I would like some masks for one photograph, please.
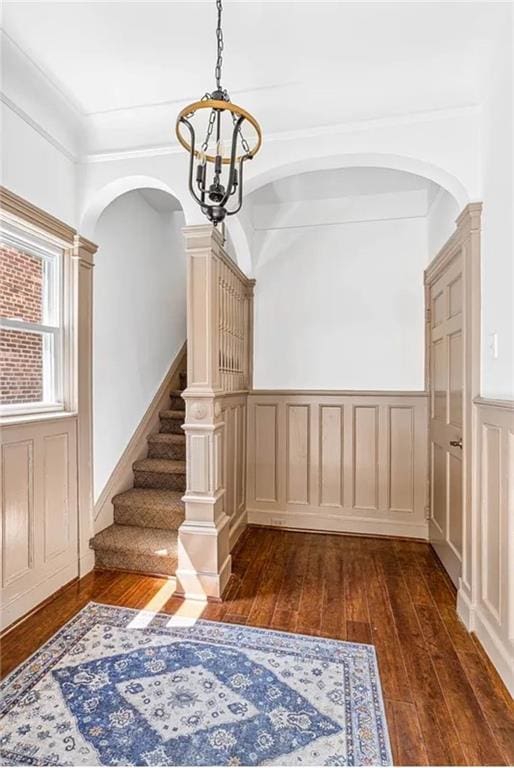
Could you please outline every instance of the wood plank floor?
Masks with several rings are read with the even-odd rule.
[[[455,614],[455,592],[429,545],[417,542],[301,533],[255,528],[247,529],[234,552],[232,577],[224,603],[206,605],[202,618],[370,643],[376,646],[395,764],[403,765],[512,765],[514,761],[514,704],[478,642],[467,633]],[[3,676],[34,651],[90,600],[172,613],[188,609],[183,601],[169,596],[173,582],[132,574],[98,571],[73,584],[5,636],[0,652]]]

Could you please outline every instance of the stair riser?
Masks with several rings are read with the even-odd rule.
[[[121,525],[137,526],[147,528],[156,528],[170,530],[177,530],[184,520],[184,510],[176,511],[133,507],[126,507],[114,505],[114,522]]]
[[[185,411],[185,403],[182,397],[175,396],[171,396],[170,399],[170,407],[169,405],[170,410],[180,410]]]
[[[179,460],[185,460],[186,456],[185,443],[182,444],[159,442],[148,444],[148,458],[161,458]]]
[[[134,471],[134,483],[135,487],[144,488],[161,489],[181,491],[185,491],[186,487],[186,475],[181,473],[176,474],[156,472]]]
[[[95,568],[112,569],[144,573],[159,574],[170,576],[175,574],[177,563],[176,558],[172,557],[163,557],[150,555],[134,554],[125,551],[120,553],[109,550],[97,550],[95,553]]]
[[[183,420],[175,419],[169,419],[161,417],[160,420],[160,433],[185,434],[182,428]]]

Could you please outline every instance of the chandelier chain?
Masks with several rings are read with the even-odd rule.
[[[210,113],[207,129],[206,135],[204,140],[201,146],[201,150],[205,153],[208,149],[209,144],[210,140],[213,130],[217,115],[216,110],[212,109]]]
[[[216,37],[217,39],[217,57],[215,71],[216,86],[218,90],[221,90],[221,75],[223,59],[222,53],[224,46],[222,26],[222,0],[216,0],[216,5],[218,14],[217,19]]]

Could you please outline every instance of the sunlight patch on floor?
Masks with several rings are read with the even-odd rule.
[[[160,611],[166,603],[172,596],[176,587],[176,583],[175,579],[168,579],[165,583],[148,602],[127,626],[134,629],[147,627],[151,622],[156,613]]]
[[[168,627],[177,626],[193,626],[200,617],[206,606],[206,602],[204,601],[185,599],[181,605],[172,616],[167,624]]]

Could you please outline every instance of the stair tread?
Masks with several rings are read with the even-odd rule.
[[[185,444],[186,439],[185,434],[163,433],[153,433],[148,436],[147,441],[151,443],[162,443]]]
[[[112,500],[114,505],[144,508],[177,509],[177,507],[184,508],[182,500],[183,492],[179,491],[164,489],[138,488],[133,488],[116,495]]]
[[[184,420],[185,411],[183,410],[171,409],[168,409],[160,411],[160,417],[170,419],[177,419]]]
[[[186,471],[186,462],[183,460],[179,460],[163,458],[145,458],[134,462],[133,467],[134,471],[153,472],[175,474],[184,474]]]
[[[149,555],[160,557],[172,557],[177,555],[177,530],[146,528],[136,526],[120,525],[115,523],[96,534],[90,541],[90,546],[95,550],[104,550]]]

